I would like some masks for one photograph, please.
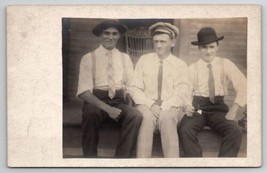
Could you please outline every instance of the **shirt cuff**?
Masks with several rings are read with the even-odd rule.
[[[92,90],[88,88],[84,88],[82,89],[78,89],[77,94],[76,92],[76,97],[79,98],[79,95],[87,91],[93,92],[92,91]]]
[[[234,101],[234,103],[238,104],[240,107],[244,107],[246,104],[246,99],[244,99],[236,98]]]

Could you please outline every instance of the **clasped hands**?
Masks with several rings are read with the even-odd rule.
[[[162,110],[161,105],[160,107],[161,103],[157,101],[153,103],[150,109],[153,113],[155,117],[156,115],[156,118],[158,118]]]

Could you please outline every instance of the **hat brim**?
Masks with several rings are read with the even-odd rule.
[[[127,30],[127,26],[124,25],[119,23],[101,23],[97,25],[93,28],[92,33],[97,36],[101,36],[99,35],[106,29],[112,27],[116,28],[120,33],[120,34],[124,34]]]
[[[191,44],[194,45],[203,45],[218,41],[224,39],[224,36],[220,36],[222,37],[218,37],[217,39],[205,41],[204,42],[192,41]]]

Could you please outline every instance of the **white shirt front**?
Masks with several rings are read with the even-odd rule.
[[[236,92],[236,96],[234,102],[243,107],[246,103],[247,93],[247,81],[245,77],[241,71],[229,60],[223,58],[215,57],[213,61],[211,62],[213,75],[214,76],[215,90],[215,95],[218,96],[224,96],[228,94],[228,86],[230,81],[231,81]],[[206,62],[202,59],[200,59],[189,67],[189,77],[191,86],[193,91],[193,95],[198,96],[209,97],[208,81],[209,75],[208,63]]]
[[[188,68],[186,64],[175,56],[171,54],[163,60],[163,73],[162,92],[161,96],[162,102],[161,108],[164,110],[168,109],[172,106],[179,107],[185,105],[190,95],[188,88],[189,88],[188,77]],[[132,97],[136,104],[142,104],[146,105],[150,108],[155,101],[157,100],[158,96],[158,71],[160,64],[160,60],[156,53],[150,53],[142,56],[139,60],[136,66],[130,87],[130,93]]]
[[[88,90],[92,92],[92,89],[95,89],[108,90],[108,78],[107,74],[108,58],[108,54],[107,54],[109,50],[105,49],[101,44],[95,51],[95,66],[96,64],[95,73],[95,84],[93,80],[92,65],[93,67],[92,58],[92,53],[88,53],[82,57],[80,64],[80,68],[78,85],[77,96]],[[112,54],[114,73],[114,78],[116,89],[120,89],[123,88],[123,63],[121,59],[122,54],[124,54],[125,62],[125,69],[126,75],[125,79],[126,85],[128,85],[133,73],[133,66],[132,62],[130,58],[127,54],[121,52],[117,49],[115,48],[111,50]]]

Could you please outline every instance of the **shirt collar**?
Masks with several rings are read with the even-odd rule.
[[[111,51],[113,53],[117,52],[117,50],[118,49],[114,48],[111,50],[109,50],[105,48],[100,44],[99,48],[98,49],[99,51],[104,53],[105,54],[109,51]]]
[[[212,62],[210,63],[205,62],[202,58],[198,61],[203,65],[206,66],[209,64],[213,65],[212,66],[216,64],[218,62],[219,58],[219,57],[216,56]]]
[[[164,63],[170,62],[171,61],[173,57],[172,53],[170,53],[167,57],[162,60]],[[157,53],[156,52],[155,54],[158,60],[159,63],[161,59],[158,57]]]

